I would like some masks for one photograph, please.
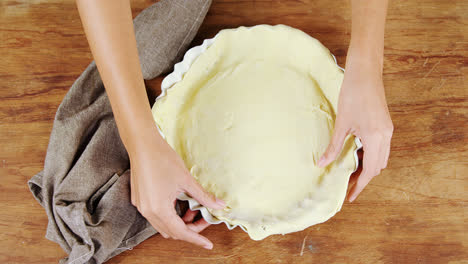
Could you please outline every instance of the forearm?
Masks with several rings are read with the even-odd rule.
[[[152,116],[146,93],[139,60],[134,32],[129,0],[77,0],[77,5],[86,35],[95,61],[110,101],[121,138],[129,153],[134,152],[138,145],[145,142],[138,142],[146,134],[157,133]],[[138,137],[133,136],[138,133]]]
[[[382,74],[383,60],[384,38],[385,19],[387,11],[388,0],[351,0],[352,14],[352,20],[351,39],[347,59],[347,63],[346,67],[358,64],[362,66],[364,65],[377,73]]]

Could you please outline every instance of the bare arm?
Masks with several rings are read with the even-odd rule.
[[[360,138],[363,144],[364,151],[363,170],[355,182],[351,182],[352,188],[348,195],[349,201],[353,201],[369,182],[374,177],[379,174],[381,170],[387,166],[390,150],[390,143],[393,131],[393,126],[387,106],[382,78],[385,18],[388,4],[388,0],[351,0],[352,12],[352,34],[346,62],[346,71],[340,94],[337,118],[333,137],[327,149],[318,164],[323,167],[334,161],[340,152],[345,138],[349,134],[353,134]]]
[[[350,45],[348,51],[346,66],[347,69],[354,66],[363,64],[368,65],[369,74],[377,74],[382,75],[384,47],[384,32],[388,1],[389,0],[351,0],[352,12],[352,29]]]
[[[178,194],[182,192],[187,192],[206,206],[219,209],[224,207],[222,201],[216,201],[214,197],[205,192],[191,176],[185,167],[183,162],[158,133],[151,111],[147,97],[138,56],[129,0],[77,0],[78,8],[86,35],[95,61],[110,101],[121,138],[129,154],[131,166],[131,194],[132,202],[151,224],[164,236],[188,241],[212,249],[212,242],[197,233],[210,225],[203,220],[191,223],[194,216],[191,212],[182,219],[176,215],[173,204]]]
[[[134,34],[130,5],[129,0],[104,0],[96,1],[78,0],[77,2],[84,29],[93,55],[110,100],[120,135],[129,153],[135,152],[140,141],[131,135],[145,133],[157,133],[153,124],[150,106],[148,102],[141,70]]]

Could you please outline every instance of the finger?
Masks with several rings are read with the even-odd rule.
[[[382,141],[381,144],[379,152],[379,165],[380,169],[386,168],[385,167],[385,163],[386,157],[388,150],[388,146],[386,141]]]
[[[362,174],[357,180],[353,187],[348,195],[349,199],[348,197],[349,202],[353,202],[362,191],[372,178],[372,176],[370,176],[367,174]]]
[[[136,182],[132,176],[131,175],[130,182],[130,186],[131,202],[134,206],[138,206],[139,202],[138,195],[137,196],[138,190]]]
[[[338,123],[335,128],[336,128],[333,134],[331,141],[328,146],[326,150],[318,162],[317,165],[322,168],[327,166],[336,159],[336,158],[341,151],[343,144],[344,141],[349,131],[340,125]]]
[[[198,213],[199,212],[198,210],[194,211],[193,211],[189,209],[188,209],[182,218],[182,219],[185,223],[189,223],[193,222],[193,221],[195,217]]]
[[[193,223],[188,224],[187,227],[191,229],[193,231],[199,233],[205,229],[212,224],[206,222],[206,220],[202,218],[201,219]]]
[[[389,157],[391,148],[391,139],[392,138],[388,139],[388,143],[387,143],[385,155],[384,164],[383,168],[386,168],[388,164]]]
[[[130,191],[131,197],[131,203],[133,206],[137,206],[138,205],[136,197],[136,192],[133,187],[132,189],[131,187]]]
[[[175,214],[171,214],[167,220],[167,224],[170,229],[173,238],[183,240],[193,244],[198,245],[207,249],[213,249],[213,244],[205,237],[200,235],[185,225],[181,218],[174,213]]]
[[[212,195],[203,189],[201,185],[192,178],[187,189],[185,187],[185,191],[191,196],[204,206],[215,209],[223,209],[225,206],[225,202],[220,199],[216,198]]]
[[[170,237],[169,233],[169,229],[165,223],[161,221],[161,220],[155,212],[150,209],[144,208],[146,209],[140,211],[140,207],[139,210],[141,214],[151,225],[158,232],[166,239]]]
[[[169,234],[168,236],[166,229],[167,230],[162,223],[159,222],[161,221],[156,220],[156,217],[145,217],[148,221],[156,230],[158,232],[166,239],[169,238]]]
[[[354,185],[348,195],[348,201],[353,202],[359,194],[375,175],[377,175],[380,170],[380,164],[378,164],[379,160],[379,144],[373,140],[371,144],[367,143],[364,148],[364,152],[363,169],[361,173],[358,177]]]
[[[159,231],[159,233],[166,239],[170,237],[165,233],[160,231]]]

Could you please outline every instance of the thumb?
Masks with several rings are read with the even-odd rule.
[[[215,209],[223,209],[225,206],[225,202],[220,199],[216,198],[205,190],[203,188],[200,184],[193,179],[192,179],[188,186],[185,190],[189,195],[203,205],[203,206]]]
[[[348,134],[346,130],[341,126],[338,124],[334,127],[336,128],[333,134],[331,141],[328,146],[326,150],[322,156],[317,163],[318,166],[322,168],[327,166],[336,159],[342,148],[344,140]]]

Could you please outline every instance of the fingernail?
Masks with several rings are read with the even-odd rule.
[[[226,203],[222,200],[218,198],[216,198],[216,203],[222,206],[223,207],[227,206],[226,205]]]
[[[211,244],[207,244],[203,247],[206,249],[211,250],[213,247],[213,245]]]

